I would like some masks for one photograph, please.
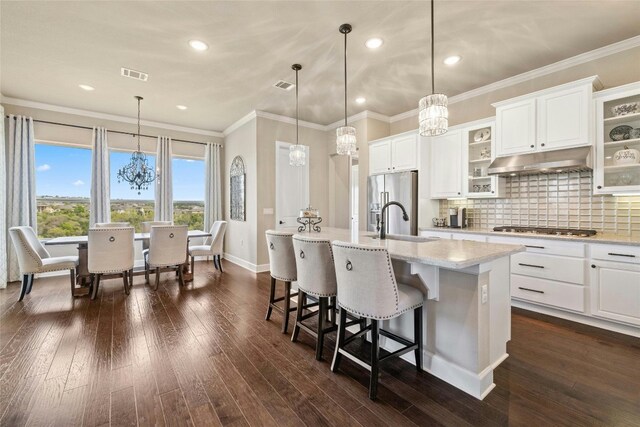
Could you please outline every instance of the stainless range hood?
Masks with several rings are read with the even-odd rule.
[[[491,163],[487,171],[489,175],[508,176],[538,174],[566,172],[592,170],[592,162],[591,147],[579,147],[574,148],[509,156],[497,158]]]

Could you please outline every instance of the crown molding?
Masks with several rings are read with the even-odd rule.
[[[257,117],[257,112],[254,110],[252,111],[235,122],[231,124],[231,125],[224,129],[223,134],[225,137],[253,119]]]
[[[257,117],[263,118],[284,123],[296,125],[296,119],[290,117],[267,112],[263,111],[256,111]],[[299,120],[299,126],[305,127],[317,130],[326,131],[326,126],[319,124],[302,120]]]
[[[640,47],[640,36],[636,36],[631,38],[587,52],[529,71],[459,94],[449,98],[448,103],[453,104],[511,86],[541,77],[592,61],[631,49]],[[389,117],[391,123],[393,123],[406,118],[413,117],[418,115],[418,108]],[[602,83],[597,82],[596,87]]]
[[[386,123],[390,123],[390,117],[383,114],[368,110],[364,110],[354,115],[347,117],[347,122],[352,122],[368,118],[378,120]],[[324,126],[324,130],[328,131],[333,130],[343,125],[345,119],[342,119],[328,125]]]
[[[137,119],[129,117],[109,114],[86,110],[72,108],[21,99],[2,96],[0,99],[2,103],[24,107],[33,108],[62,113],[113,121],[117,122],[133,124],[137,124]],[[217,137],[222,138],[224,135],[220,132],[181,126],[159,122],[140,120],[141,125],[163,129],[200,135]]]

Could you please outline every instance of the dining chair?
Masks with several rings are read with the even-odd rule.
[[[145,266],[145,279],[147,283],[149,279],[148,258],[149,242],[149,238],[141,239],[142,245],[142,253]],[[150,233],[152,226],[158,226],[173,225],[173,221],[145,221],[141,223],[142,233]]]
[[[184,286],[183,267],[187,260],[188,228],[186,225],[177,226],[155,226],[151,227],[149,247],[148,264],[149,268],[155,269],[155,285],[154,290],[158,290],[160,279],[160,272],[164,270],[170,270],[177,271],[180,285]]]
[[[223,243],[227,225],[227,221],[215,221],[211,228],[210,232],[211,236],[207,237],[203,245],[197,245],[189,246],[189,253],[191,260],[191,272],[194,273],[194,266],[195,256],[213,256],[214,267],[223,273],[221,262],[221,256],[223,252]]]
[[[97,296],[101,279],[122,276],[125,294],[129,295],[129,289],[133,281],[134,253],[134,227],[123,227],[119,228],[111,227],[91,228],[88,233],[88,270],[91,276],[91,299],[94,300]]]
[[[130,223],[128,222],[105,222],[101,223],[96,223],[94,224],[94,228],[119,228],[130,227]]]
[[[25,295],[30,293],[32,289],[34,278],[34,274],[48,272],[66,270],[70,270],[70,276],[72,296],[74,296],[74,290],[76,282],[76,271],[79,261],[79,256],[73,256],[51,257],[38,238],[34,230],[28,226],[9,227],[9,232],[18,258],[18,262],[22,277],[22,283],[19,301],[22,301]]]

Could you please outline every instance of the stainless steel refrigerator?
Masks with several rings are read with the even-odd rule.
[[[385,203],[395,200],[404,206],[409,217],[409,221],[403,221],[401,210],[396,206],[389,206],[385,213],[386,234],[418,235],[418,172],[414,171],[370,176],[368,180],[368,197],[367,230],[376,232],[377,220]]]

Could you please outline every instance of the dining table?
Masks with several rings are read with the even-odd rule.
[[[77,245],[79,260],[79,264],[76,273],[76,287],[74,290],[74,296],[87,295],[90,281],[90,274],[88,270],[88,235],[82,235],[80,236],[67,236],[54,238],[43,241],[44,246]],[[183,266],[183,276],[185,282],[193,281],[193,273],[190,269],[188,258],[188,241],[187,243],[187,253],[185,256],[185,262]],[[196,238],[203,238],[210,237],[211,233],[199,230],[188,230],[188,240]],[[134,241],[140,241],[149,240],[151,233],[134,233]],[[144,266],[134,267],[133,275],[143,275],[145,271]]]

